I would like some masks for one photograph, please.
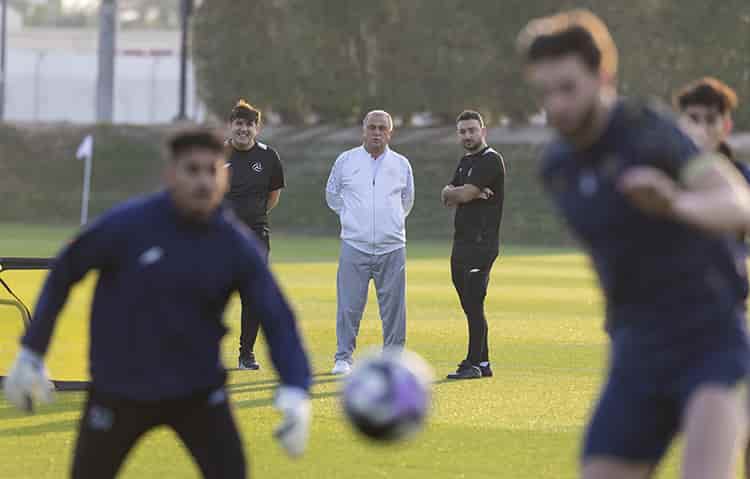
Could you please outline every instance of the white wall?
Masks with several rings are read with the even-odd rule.
[[[95,121],[95,111],[97,60],[96,51],[78,52],[70,51],[22,49],[12,47],[8,50],[5,117],[9,121],[67,121],[75,123],[90,123]],[[159,57],[118,55],[115,64],[115,82],[114,123],[168,123],[176,116],[178,109],[179,73],[179,57],[175,55]],[[204,118],[202,108],[196,98],[192,70],[189,63],[187,89],[187,117],[200,120]]]

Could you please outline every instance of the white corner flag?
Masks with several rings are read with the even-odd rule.
[[[93,136],[89,134],[83,139],[76,152],[76,158],[79,159],[90,158],[93,154]]]
[[[93,135],[89,134],[83,139],[76,152],[76,158],[80,160],[84,160],[84,170],[83,187],[81,211],[81,225],[85,225],[88,218],[88,206],[89,202],[92,164],[93,150]]]

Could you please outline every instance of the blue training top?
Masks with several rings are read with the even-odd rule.
[[[31,324],[21,343],[42,355],[47,350],[58,314],[66,302],[71,286],[83,278],[88,271],[97,270],[99,274],[92,305],[90,335],[90,371],[93,389],[135,400],[156,400],[185,397],[195,392],[224,385],[226,374],[220,358],[220,341],[227,330],[222,321],[223,312],[232,292],[239,291],[248,314],[258,317],[269,345],[272,359],[283,383],[308,389],[311,381],[309,364],[296,327],[294,316],[247,230],[240,226],[223,207],[216,211],[207,223],[192,222],[180,216],[168,192],[161,192],[120,205],[96,221],[67,246],[56,259],[42,290]]]
[[[747,274],[742,250],[735,237],[713,235],[672,220],[648,215],[637,208],[619,192],[616,183],[627,168],[638,165],[655,166],[677,180],[682,169],[699,151],[668,117],[647,106],[620,102],[615,106],[604,134],[589,148],[579,151],[562,139],[555,141],[545,153],[541,174],[545,187],[590,256],[604,292],[607,308],[607,330],[613,335],[623,328],[635,333],[637,340],[660,345],[673,345],[676,338],[690,338],[687,343],[701,341],[701,336],[717,327],[731,335],[744,328],[744,300],[748,287]]]

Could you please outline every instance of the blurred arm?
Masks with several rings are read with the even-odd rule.
[[[30,326],[20,342],[32,351],[42,356],[46,353],[54,330],[58,315],[66,303],[71,287],[83,278],[88,271],[100,267],[107,256],[107,250],[111,247],[105,229],[98,222],[94,226],[80,234],[76,239],[63,249],[54,262],[51,270],[46,279],[36,305]]]
[[[715,154],[703,154],[691,160],[682,169],[679,176],[681,185],[657,168],[645,166],[633,168],[626,172],[620,182],[621,189],[633,202],[636,206],[648,213],[671,217],[679,221],[707,231],[721,234],[728,233],[744,233],[750,230],[750,191],[745,181],[737,171],[726,159]]]
[[[717,233],[742,233],[750,231],[750,191],[746,182],[737,170],[725,159],[715,155],[699,157],[691,162],[682,174],[683,189],[679,190],[673,202],[672,209],[674,216],[686,223]]]
[[[311,374],[307,356],[297,329],[295,317],[272,275],[254,246],[247,240],[242,246],[245,253],[239,287],[239,292],[243,300],[243,306],[242,315],[253,315],[261,320],[261,326],[268,344],[272,361],[284,385],[308,390],[311,383]]]

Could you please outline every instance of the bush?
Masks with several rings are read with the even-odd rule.
[[[0,212],[0,221],[31,223],[56,223],[75,224],[79,219],[83,163],[74,158],[76,148],[83,137],[92,131],[95,136],[95,155],[92,173],[91,216],[95,216],[128,197],[156,190],[159,186],[161,169],[160,146],[170,130],[130,126],[124,127],[101,126],[90,128],[65,126],[25,129],[2,126],[0,130],[0,189],[4,206]],[[277,231],[334,236],[338,235],[338,220],[325,204],[324,187],[331,167],[338,154],[356,144],[356,134],[341,141],[325,138],[308,138],[318,130],[296,130],[284,129],[264,138],[279,151],[285,168],[288,185],[282,195],[280,204],[271,214],[272,228]],[[452,234],[452,212],[440,205],[439,192],[451,177],[462,150],[453,143],[453,129],[439,129],[431,132],[400,130],[397,136],[405,139],[394,143],[393,148],[409,158],[413,167],[416,186],[416,203],[408,221],[409,238],[450,238]],[[507,146],[496,148],[504,154],[508,168],[502,237],[506,242],[545,245],[568,244],[569,238],[555,218],[536,180],[538,146]]]

